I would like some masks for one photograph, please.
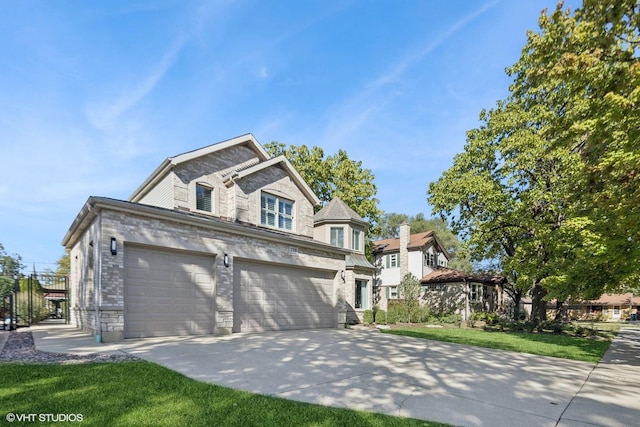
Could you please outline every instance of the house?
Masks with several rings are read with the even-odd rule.
[[[485,276],[465,273],[444,267],[440,267],[423,277],[420,281],[423,290],[421,302],[431,307],[434,312],[443,314],[452,313],[460,314],[463,320],[468,320],[473,312],[493,312],[504,304],[504,294],[501,288],[504,279],[500,276]]]
[[[640,306],[640,297],[634,297],[632,292],[621,294],[615,294],[607,293],[602,295],[596,300],[576,301],[578,302],[569,303],[567,313],[569,318],[573,320],[621,321],[633,319],[638,317],[638,310]]]
[[[378,291],[374,297],[381,309],[388,309],[389,302],[401,298],[399,294],[399,283],[408,272],[420,280],[422,287],[420,303],[429,306],[433,312],[444,314],[455,313],[461,314],[464,320],[468,319],[471,312],[475,310],[494,311],[498,306],[501,293],[495,288],[501,282],[501,278],[493,278],[467,274],[448,268],[450,256],[442,243],[433,231],[411,234],[409,224],[403,223],[400,227],[399,238],[384,239],[374,242],[374,264],[377,268],[374,280]]]
[[[400,225],[399,238],[385,239],[373,242],[373,263],[377,270],[377,274],[375,279],[377,290],[375,299],[380,308],[386,309],[389,300],[399,299],[398,287],[402,279],[406,274],[410,273],[417,278],[421,278],[433,271],[439,266],[444,267],[448,266],[449,255],[441,242],[433,231],[411,234],[409,225],[406,222]]]
[[[358,314],[356,307],[370,304],[374,267],[364,258],[364,236],[369,225],[337,198],[315,214],[314,209],[321,202],[288,160],[282,156],[271,158],[251,133],[166,159],[125,201],[101,197],[89,197],[70,227],[62,242],[71,254],[70,295],[72,324],[95,335],[98,341],[107,342],[130,338],[195,334],[222,334],[308,328],[333,328],[345,323],[349,312]]]

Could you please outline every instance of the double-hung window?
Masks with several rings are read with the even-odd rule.
[[[212,212],[212,188],[201,184],[196,184],[196,209],[202,211],[208,212]]]
[[[263,193],[261,197],[261,224],[289,231],[293,230],[293,202],[289,200],[274,196],[269,194]]]
[[[360,237],[361,233],[360,230],[353,229],[352,232],[352,249],[358,251],[362,250],[361,249]]]
[[[399,267],[398,254],[390,254],[386,256],[386,268],[394,268]]]
[[[340,247],[344,247],[344,228],[340,227],[332,227],[330,230],[330,244],[334,246]]]

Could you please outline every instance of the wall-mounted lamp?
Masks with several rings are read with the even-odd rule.
[[[340,276],[343,282],[345,282],[345,272],[346,271],[342,270],[341,269]]]
[[[111,237],[110,242],[110,251],[113,256],[117,255],[117,242],[115,237]]]
[[[229,267],[229,257],[227,253],[225,253],[223,257],[223,263],[225,267]]]

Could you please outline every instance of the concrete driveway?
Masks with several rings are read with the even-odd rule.
[[[198,380],[269,395],[325,405],[352,408],[467,426],[570,426],[587,425],[581,414],[570,420],[563,415],[594,369],[594,364],[496,350],[492,350],[358,330],[304,330],[247,335],[241,334],[222,337],[200,336],[145,339],[115,344],[97,344],[85,335],[68,327],[66,340],[52,329],[36,327],[33,332],[38,349],[48,351],[81,353],[96,352],[125,352],[159,364]],[[606,422],[598,425],[619,425]]]

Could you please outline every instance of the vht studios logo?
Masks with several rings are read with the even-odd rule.
[[[47,422],[51,423],[60,422],[83,422],[83,414],[53,414],[49,413],[43,414],[22,414],[8,413],[5,417],[7,421],[11,423],[16,422]]]

